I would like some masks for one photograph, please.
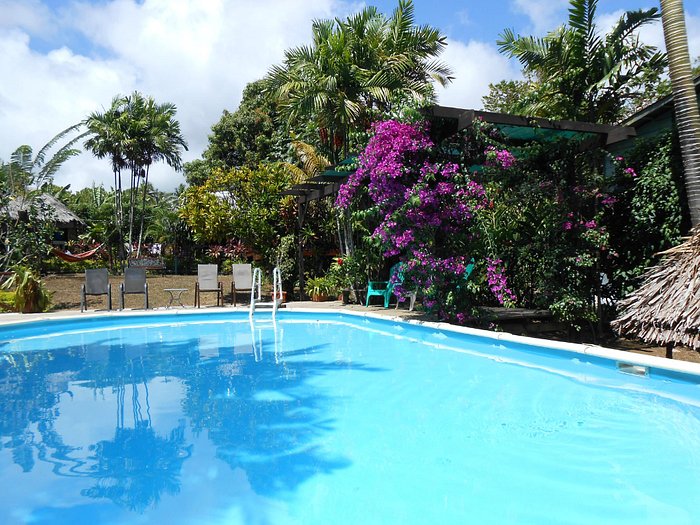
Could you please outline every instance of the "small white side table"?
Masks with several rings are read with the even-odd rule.
[[[166,309],[168,309],[172,306],[173,302],[177,302],[180,306],[184,308],[186,306],[182,303],[181,296],[185,292],[189,290],[186,288],[169,288],[163,290],[170,294],[170,299],[167,305],[166,304]]]

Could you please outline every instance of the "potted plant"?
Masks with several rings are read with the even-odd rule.
[[[317,277],[307,277],[306,284],[306,291],[311,297],[312,301],[324,301],[328,300],[330,295],[332,295],[336,288],[335,281],[326,276],[319,276]]]
[[[50,294],[43,284],[39,275],[34,270],[27,266],[18,265],[13,268],[13,274],[2,284],[2,288],[7,289],[14,289],[14,304],[16,311],[23,313],[32,313],[45,311],[48,307],[50,303]]]

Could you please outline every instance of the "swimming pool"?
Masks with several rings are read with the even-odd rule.
[[[337,524],[465,524],[552,523],[679,524],[700,523],[696,502],[700,487],[700,388],[697,376],[680,371],[617,362],[597,356],[533,346],[525,338],[505,341],[437,327],[342,314],[280,312],[275,323],[263,317],[250,324],[246,313],[220,313],[85,317],[0,327],[0,523]]]

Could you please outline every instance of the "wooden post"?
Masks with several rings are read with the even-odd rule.
[[[675,346],[675,342],[670,342],[666,344],[666,355],[665,357],[669,359],[673,359],[673,350]]]

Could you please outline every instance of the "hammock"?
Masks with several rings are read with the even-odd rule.
[[[51,250],[53,254],[68,262],[79,262],[90,258],[91,257],[104,246],[104,243],[99,246],[91,250],[77,254],[72,254],[64,252],[55,247]]]

